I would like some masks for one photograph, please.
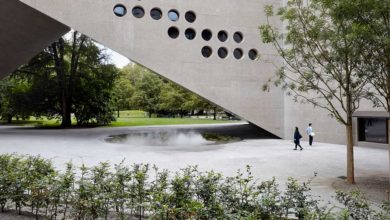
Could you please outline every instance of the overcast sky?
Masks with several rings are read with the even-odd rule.
[[[99,48],[104,49],[109,56],[110,57],[110,61],[114,64],[119,68],[121,68],[125,66],[130,63],[130,60],[123,56],[108,48],[97,42],[94,43],[99,47]],[[72,35],[73,32],[71,31],[65,35],[65,39],[71,39]]]
[[[121,68],[125,66],[130,63],[129,59],[128,59],[125,57],[119,54],[114,51],[107,48],[106,47],[107,51],[107,52],[110,56],[111,61],[119,68]]]

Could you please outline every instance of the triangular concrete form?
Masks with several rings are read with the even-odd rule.
[[[40,52],[44,48],[64,34],[69,31],[68,27],[56,21],[16,0],[0,0],[0,78],[1,78],[15,70],[19,66],[26,63],[33,56]]]
[[[19,0],[30,6],[73,29],[82,32],[104,45],[124,55],[133,61],[142,65],[179,84],[256,125],[263,128],[280,137],[284,137],[284,99],[283,92],[279,89],[273,89],[269,92],[263,92],[261,87],[273,74],[280,61],[273,48],[261,43],[258,26],[265,22],[264,6],[271,3],[275,5],[275,1],[227,0],[179,1],[174,0],[156,1],[58,0]],[[127,14],[122,17],[115,16],[113,9],[116,4],[123,4],[127,9]],[[173,8],[181,14],[179,20],[175,22],[168,20],[167,12]],[[152,8],[160,8],[164,16],[159,20],[152,19],[149,13]],[[141,6],[145,11],[145,15],[141,18],[135,18],[132,14],[132,9],[136,6]],[[173,39],[168,36],[167,31],[172,26],[176,27],[181,31],[178,39]],[[252,49],[256,49],[261,55],[261,61],[254,61],[248,58],[248,52]],[[187,22],[183,15],[188,11],[193,11],[196,15],[196,21],[192,23]],[[193,28],[198,35],[192,40],[186,39],[184,32],[188,28]],[[209,41],[202,40],[201,33],[205,29],[212,30],[213,38]],[[228,41],[222,42],[218,40],[217,33],[221,30],[225,30],[229,35]],[[212,56],[208,58],[203,57],[201,51],[204,46],[210,46],[213,50]],[[236,43],[231,36],[237,31],[243,33],[244,39],[243,43]],[[229,52],[228,57],[224,59],[219,58],[217,52],[220,47],[225,47]],[[234,58],[233,51],[237,48],[241,48],[244,53],[243,58],[239,59]]]

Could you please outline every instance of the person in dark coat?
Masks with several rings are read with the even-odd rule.
[[[299,132],[299,131],[298,127],[295,128],[294,137],[295,149],[293,150],[297,150],[297,146],[301,147],[300,148],[300,150],[304,150],[303,149],[300,144],[300,140],[302,137],[302,136]]]

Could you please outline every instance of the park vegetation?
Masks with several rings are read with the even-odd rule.
[[[230,177],[225,177],[221,174],[213,171],[199,171],[197,167],[191,166],[174,173],[146,164],[134,164],[130,166],[124,162],[112,166],[105,162],[93,167],[82,166],[77,168],[71,163],[66,164],[66,169],[62,172],[55,170],[51,161],[37,156],[23,156],[11,154],[0,155],[0,204],[1,212],[8,212],[13,210],[20,214],[35,215],[37,220],[43,217],[54,219],[188,219],[330,219],[374,219],[379,220],[390,219],[390,207],[388,202],[384,202],[382,206],[373,208],[369,202],[358,192],[345,193],[340,191],[336,193],[336,198],[340,205],[331,207],[321,206],[319,198],[310,195],[310,180],[306,183],[300,183],[296,180],[290,178],[282,191],[275,179],[264,181],[257,180],[252,174],[249,166],[243,171],[238,171],[236,176]]]
[[[93,122],[100,124],[106,124],[114,119],[110,105],[111,92],[114,85],[114,81],[118,74],[117,68],[111,64],[107,64],[108,57],[103,52],[91,39],[75,31],[59,39],[30,60],[27,64],[23,65],[0,84],[1,104],[0,108],[2,117],[10,123],[13,117],[27,118],[30,116],[53,118],[57,118],[61,120],[61,127],[70,127],[72,122],[72,114],[76,118],[77,124],[81,125]]]
[[[150,118],[154,115],[168,117],[182,117],[196,114],[200,115],[213,111],[215,120],[217,111],[224,112],[216,106],[191,92],[159,76],[155,73],[137,64],[132,64],[120,69],[109,63],[109,57],[103,49],[86,36],[75,31],[69,33],[55,42],[9,76],[0,81],[0,113],[1,119],[11,123],[14,118],[21,119],[27,119],[31,116],[38,118],[58,119],[63,127],[72,127],[72,120],[76,121],[78,126],[91,125],[107,125],[116,120],[114,112],[118,118],[120,110],[142,110],[148,113]]]
[[[190,115],[202,115],[208,112],[213,112],[214,119],[216,119],[216,112],[224,112],[215,105],[193,93],[174,83],[139,65],[135,64],[130,64],[122,69],[116,81],[114,89],[114,103],[119,113],[120,110],[137,109],[141,109],[147,112],[150,118],[154,114],[167,117],[182,117]]]

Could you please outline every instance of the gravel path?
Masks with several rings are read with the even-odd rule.
[[[113,128],[74,129],[67,130],[55,129],[49,130],[0,126],[0,153],[15,153],[37,155],[52,159],[56,167],[61,170],[67,161],[71,161],[78,165],[84,163],[89,166],[95,165],[102,161],[109,161],[113,164],[118,163],[124,159],[129,163],[150,163],[174,171],[189,165],[199,165],[200,170],[212,170],[219,171],[227,175],[234,175],[238,169],[244,169],[246,165],[251,165],[253,169],[253,174],[261,180],[268,180],[275,176],[282,184],[290,176],[304,182],[313,176],[315,171],[318,175],[312,183],[313,193],[322,196],[324,200],[331,200],[335,188],[350,189],[340,177],[345,176],[346,158],[345,146],[321,143],[316,143],[310,148],[306,142],[302,143],[304,151],[294,151],[291,141],[278,139],[265,132],[243,123],[218,125],[164,126]],[[173,131],[184,131],[218,133],[241,137],[242,141],[220,145],[194,146],[131,146],[120,144],[108,143],[103,140],[110,135],[140,132]],[[389,166],[387,149],[382,149],[363,147],[355,147],[355,163],[357,186],[367,193],[370,200],[377,202],[387,198],[386,189],[389,185],[388,172]]]

